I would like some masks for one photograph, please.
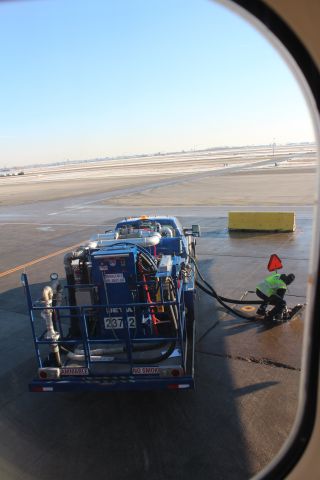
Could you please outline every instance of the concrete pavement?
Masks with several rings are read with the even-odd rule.
[[[197,323],[196,392],[127,393],[98,395],[94,394],[32,394],[27,391],[28,381],[34,376],[36,367],[24,297],[17,273],[0,278],[1,360],[0,422],[2,433],[0,444],[0,477],[9,480],[33,478],[40,480],[76,477],[80,480],[98,476],[113,480],[142,478],[159,479],[247,479],[269,462],[284,442],[293,424],[298,397],[303,319],[269,329],[259,323],[243,320],[223,311],[212,299],[200,294]],[[290,289],[289,305],[305,300],[307,271],[312,224],[312,209],[304,207],[299,210],[297,232],[290,234],[228,234],[226,227],[226,208],[188,208],[177,211],[167,209],[168,213],[178,213],[184,226],[200,223],[204,234],[198,241],[198,257],[201,270],[221,295],[237,298],[246,290],[253,289],[256,283],[264,276],[269,255],[276,252],[282,259],[286,270],[296,273],[296,280]],[[86,239],[97,229],[91,225],[112,225],[124,210],[99,208],[92,204],[81,210],[80,216],[62,206],[62,212],[58,222],[43,216],[44,204],[34,204],[31,217],[14,215],[6,218],[0,242],[2,252],[1,271],[39,257]],[[36,296],[52,270],[63,275],[62,254],[29,267],[28,272]]]

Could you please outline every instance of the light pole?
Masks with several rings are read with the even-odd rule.
[[[273,137],[272,150],[272,154],[273,160],[274,162],[275,147],[276,145],[275,140]]]

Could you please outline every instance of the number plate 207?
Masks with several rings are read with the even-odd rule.
[[[105,317],[104,320],[104,325],[105,329],[121,329],[125,326],[124,325],[123,317]],[[135,328],[136,326],[136,318],[133,316],[128,316],[127,320],[129,328]]]

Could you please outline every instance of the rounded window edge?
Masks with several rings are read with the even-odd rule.
[[[310,265],[315,265],[311,274],[313,286],[308,286],[307,299],[308,306],[306,327],[303,336],[302,361],[302,369],[297,414],[290,433],[282,448],[269,464],[254,476],[252,480],[264,480],[286,478],[293,470],[305,452],[313,433],[317,418],[320,414],[317,410],[319,389],[320,333],[320,323],[315,320],[320,317],[320,260],[319,256],[320,234],[320,222],[319,218],[320,206],[319,198],[320,168],[320,157],[319,153],[320,137],[320,124],[319,120],[320,108],[320,72],[309,52],[292,29],[288,25],[274,10],[261,0],[216,0],[221,4],[241,16],[261,32],[269,40],[282,56],[300,85],[312,118],[317,146],[318,167],[317,174],[317,197],[314,220]]]

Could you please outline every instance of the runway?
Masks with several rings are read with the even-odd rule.
[[[41,201],[0,206],[1,247],[0,290],[1,352],[0,375],[1,382],[0,403],[1,440],[0,477],[6,480],[30,479],[43,480],[74,477],[80,480],[99,476],[113,480],[149,478],[153,480],[168,479],[247,479],[268,463],[280,449],[292,428],[297,406],[301,363],[301,347],[304,319],[298,318],[291,322],[271,326],[238,318],[224,311],[212,300],[200,292],[198,298],[196,360],[196,390],[192,392],[162,392],[95,394],[30,394],[27,389],[28,382],[34,377],[36,367],[30,327],[23,290],[20,284],[20,274],[26,268],[35,298],[53,270],[63,277],[63,251],[114,225],[118,219],[130,215],[159,213],[176,215],[185,227],[198,222],[202,229],[202,236],[197,242],[197,253],[200,269],[206,278],[221,295],[238,299],[247,290],[253,290],[266,273],[266,267],[270,253],[277,253],[283,261],[285,271],[296,273],[296,281],[289,287],[288,305],[305,302],[312,229],[313,209],[310,204],[301,204],[297,196],[295,205],[273,206],[277,211],[295,209],[298,229],[293,233],[227,233],[227,212],[238,205],[205,205],[185,206],[175,204],[175,197],[165,197],[157,208],[134,204],[136,196],[149,187],[139,185],[106,192],[90,193]],[[134,205],[113,205],[108,202],[128,194],[128,188]],[[255,207],[270,210],[270,205]]]

